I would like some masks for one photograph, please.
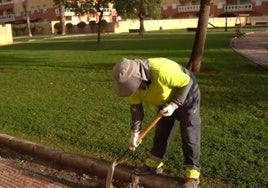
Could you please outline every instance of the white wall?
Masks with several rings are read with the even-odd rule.
[[[173,29],[184,29],[190,27],[197,27],[198,19],[199,18],[188,18],[184,19],[175,19],[155,20],[145,20],[144,22],[145,30],[147,31],[160,30],[160,28],[164,30]],[[240,17],[239,19],[235,17],[229,17],[226,22],[226,18],[210,18],[208,22],[217,27],[225,27],[225,23],[227,22],[227,26],[230,27],[234,27],[236,23],[241,22],[241,26],[244,26],[246,23],[246,17]],[[139,20],[129,20],[125,21],[119,21],[115,26],[115,33],[128,32],[130,28],[131,29],[139,29]],[[257,24],[255,23],[261,21],[268,23],[268,16],[261,16],[259,17],[250,17],[250,18],[252,25],[253,25]],[[208,27],[213,27],[210,25],[208,25]]]
[[[2,24],[4,25],[0,25],[0,46],[3,45],[11,44],[13,43],[13,39],[12,32],[11,24]]]

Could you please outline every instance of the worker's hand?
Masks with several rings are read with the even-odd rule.
[[[131,130],[133,131],[131,131],[130,144],[129,149],[133,151],[136,149],[141,142],[140,140],[138,143],[138,139],[139,137],[140,131]]]
[[[172,102],[170,103],[163,107],[164,108],[160,110],[160,114],[162,114],[164,116],[171,116],[173,113],[178,107],[178,105],[176,103]]]

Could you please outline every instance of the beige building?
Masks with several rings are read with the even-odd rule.
[[[210,10],[210,17],[236,17],[242,14],[250,16],[268,16],[268,0],[212,0]],[[162,0],[161,7],[161,11],[164,18],[188,18],[197,17],[199,12],[200,6],[200,0]]]
[[[23,4],[25,0],[0,0],[0,23],[18,23],[25,22],[26,18],[24,12],[25,12]],[[30,16],[31,22],[42,21],[49,21],[53,20],[57,18],[58,14],[54,5],[53,0],[28,0],[28,9],[30,13]]]
[[[28,0],[28,9],[30,13],[30,18],[31,22],[35,22],[46,21],[50,22],[52,21],[59,20],[60,13],[59,8],[55,5],[53,0]],[[0,0],[0,24],[7,23],[24,23],[26,19],[25,16],[25,10],[23,5],[25,0]],[[87,22],[93,20],[98,21],[98,12],[92,13],[87,12],[80,16],[76,16],[74,12],[70,9],[66,8],[65,12],[66,20],[78,23],[82,21]],[[116,15],[115,11],[112,7],[108,7],[103,9],[104,13],[103,17],[107,22],[111,22],[114,18],[112,17]]]
[[[225,17],[226,15],[235,17],[241,14],[247,14],[250,16],[259,16],[268,15],[268,0],[212,0],[210,11],[210,17]],[[197,17],[199,12],[200,6],[200,0],[162,0],[161,7],[161,12],[164,18],[190,18]],[[48,21],[52,21],[59,20],[59,9],[55,5],[53,0],[28,0],[28,8],[30,12],[30,16],[31,22]],[[24,15],[25,11],[23,6],[24,0],[0,0],[0,24],[7,23],[23,23],[26,19]],[[67,21],[77,22],[83,21],[88,22],[92,20],[98,21],[98,14],[86,13],[84,15],[77,17],[72,10],[66,9],[65,13]],[[108,23],[116,19],[116,12],[111,6],[104,9],[104,18]]]
[[[210,10],[210,24],[212,19],[229,17],[236,22],[232,26],[238,25],[242,26],[247,25],[268,24],[268,0],[212,0]],[[55,5],[53,0],[28,0],[28,8],[30,15],[30,19],[34,32],[33,34],[55,33],[55,25],[59,20],[60,13],[59,8]],[[25,10],[23,4],[25,0],[0,0],[0,24],[12,24],[13,34],[16,35],[22,35],[26,34],[26,30],[25,23],[26,23]],[[162,0],[161,7],[161,12],[164,18],[168,19],[173,18],[179,18],[182,22],[182,18],[186,19],[187,26],[182,27],[190,27],[188,24],[189,20],[198,18],[200,6],[200,0]],[[74,12],[66,7],[65,13],[66,19],[66,23],[76,26],[81,22],[85,22],[87,25],[91,21],[99,22],[99,13],[95,11],[86,12],[78,17]],[[108,32],[115,32],[115,29],[119,31],[118,24],[114,25],[113,21],[118,21],[116,11],[112,6],[103,9],[104,12],[103,19],[107,21],[112,28]],[[148,31],[152,26],[152,22],[156,24],[155,28],[172,28],[169,26],[163,25],[162,20],[151,20],[149,26],[146,26]],[[128,25],[127,28],[133,27],[137,28],[139,26],[134,26]],[[217,21],[217,26],[223,25]],[[119,26],[124,25],[121,20]],[[91,30],[90,27],[84,27],[88,30]],[[227,22],[232,23],[231,20]]]

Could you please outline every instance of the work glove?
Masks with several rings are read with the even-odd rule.
[[[138,143],[138,139],[139,137],[140,131],[138,131],[132,130],[131,132],[131,136],[129,142],[130,140],[130,144],[129,149],[133,151],[136,149],[141,142],[140,140]]]
[[[172,102],[166,105],[160,110],[160,114],[162,114],[164,116],[171,116],[173,113],[178,107],[178,105],[176,103]]]

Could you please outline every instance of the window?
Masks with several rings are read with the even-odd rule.
[[[262,0],[256,0],[255,3],[256,6],[261,6],[262,4]]]
[[[46,6],[47,5],[43,5],[43,13],[45,13],[47,11]]]
[[[217,7],[218,9],[222,9],[223,8],[223,4],[224,3],[221,2],[217,3]]]

